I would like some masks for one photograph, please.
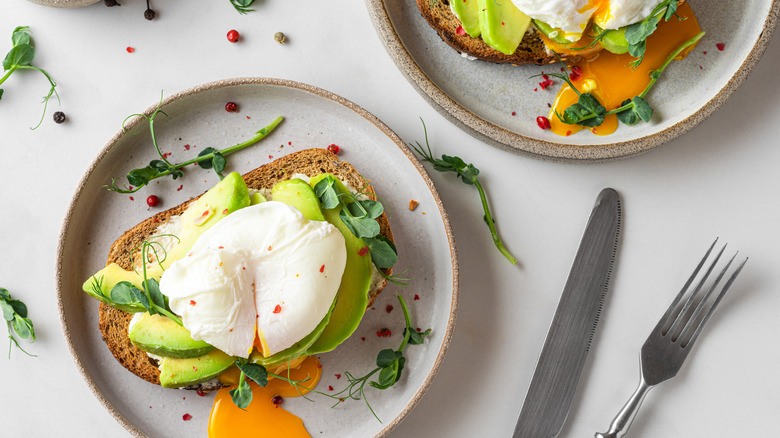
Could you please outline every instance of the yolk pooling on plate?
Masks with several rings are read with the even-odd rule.
[[[686,2],[678,8],[677,13],[683,20],[673,17],[668,21],[659,23],[657,30],[647,39],[647,50],[643,61],[635,70],[629,65],[634,58],[628,53],[617,55],[602,49],[595,60],[581,62],[575,65],[581,68],[582,74],[581,78],[572,82],[581,93],[589,92],[600,101],[607,111],[620,107],[623,101],[639,95],[650,82],[650,72],[659,68],[673,51],[686,41],[698,34],[701,30],[690,6]],[[568,84],[564,84],[559,92],[548,116],[552,132],[562,136],[570,135],[583,129],[581,125],[569,125],[559,120],[555,113],[563,114],[564,110],[578,101],[579,96]],[[617,115],[607,115],[604,122],[600,126],[590,129],[595,135],[611,135],[618,127]],[[554,42],[546,40],[547,46],[555,46]],[[695,46],[691,46],[682,56],[684,57]],[[577,45],[586,45],[586,41]],[[568,49],[559,45],[564,50]]]
[[[250,381],[253,394],[253,402],[244,410],[238,408],[232,401],[228,388],[221,389],[216,396],[209,420],[208,431],[209,438],[255,437],[260,438],[311,438],[306,430],[302,419],[284,409],[282,404],[274,404],[273,398],[278,395],[284,398],[295,397],[300,395],[297,389],[287,382],[276,378],[270,378],[268,383],[264,388]],[[298,368],[291,369],[277,372],[278,374],[296,381],[307,380],[299,385],[300,393],[304,394],[308,392],[306,388],[313,389],[319,381],[321,374],[321,365],[316,357],[310,356],[305,359]]]

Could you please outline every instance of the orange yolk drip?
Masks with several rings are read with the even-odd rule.
[[[665,23],[662,19],[656,31],[646,40],[647,47],[644,59],[637,69],[633,69],[629,64],[635,58],[628,54],[616,55],[603,49],[595,60],[578,63],[582,73],[581,78],[572,82],[581,93],[590,92],[609,111],[619,107],[623,101],[639,95],[650,82],[650,72],[659,68],[665,61],[671,52],[701,31],[697,21],[687,2],[679,7],[677,14],[687,19],[678,20],[675,16]],[[562,136],[567,136],[584,129],[579,125],[568,125],[559,120],[555,112],[562,114],[564,110],[578,101],[579,96],[568,84],[564,84],[559,92],[548,116],[552,132]],[[607,115],[604,122],[599,127],[589,128],[593,133],[599,135],[609,135],[617,129],[618,124],[617,115]],[[684,57],[695,46],[691,46],[680,58]]]
[[[250,383],[254,398],[246,410],[242,410],[233,403],[228,388],[221,389],[216,396],[209,420],[208,431],[209,438],[232,438],[242,436],[277,438],[310,438],[300,418],[290,413],[272,401],[277,394],[285,398],[299,396],[298,390],[284,380],[271,378],[264,388],[251,381]],[[297,381],[309,379],[305,383],[299,384],[300,392],[304,394],[309,391],[304,388],[314,389],[321,375],[321,366],[317,358],[311,356],[304,359],[298,368],[278,370],[274,373]]]

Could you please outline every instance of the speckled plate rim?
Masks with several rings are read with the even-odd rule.
[[[775,30],[780,12],[780,0],[773,0],[770,10],[764,22],[763,29],[755,44],[736,72],[719,92],[698,110],[688,117],[673,125],[654,133],[634,140],[589,146],[572,146],[530,138],[499,127],[477,116],[456,102],[445,93],[422,71],[406,48],[392,24],[384,0],[365,0],[374,26],[387,51],[401,72],[420,94],[443,116],[474,137],[495,147],[522,155],[547,161],[574,163],[596,163],[612,161],[642,154],[667,142],[691,130],[719,108],[746,79],[764,52]]]
[[[442,223],[448,242],[452,264],[452,300],[449,314],[441,345],[434,363],[424,381],[407,405],[394,420],[388,423],[374,438],[386,437],[412,410],[416,406],[427,391],[438,373],[451,340],[458,307],[459,289],[459,267],[454,237],[449,219],[440,196],[429,175],[418,159],[400,137],[375,116],[360,106],[336,94],[314,86],[286,79],[255,77],[242,77],[211,82],[190,88],[163,99],[163,106],[205,91],[239,85],[250,85],[254,84],[287,87],[307,92],[332,101],[345,107],[367,120],[393,141],[406,156],[421,176],[433,196],[442,219]],[[57,287],[57,303],[61,327],[71,355],[79,371],[93,394],[110,414],[129,432],[136,437],[148,437],[130,422],[108,401],[87,372],[79,354],[76,350],[71,335],[71,327],[65,317],[62,285],[63,281],[62,263],[70,222],[86,183],[98,165],[123,136],[128,135],[120,129],[106,144],[91,163],[81,179],[69,204],[59,235],[55,271]],[[136,117],[127,123],[126,128],[129,132],[145,119]],[[149,106],[142,114],[149,116],[158,108],[158,102]]]

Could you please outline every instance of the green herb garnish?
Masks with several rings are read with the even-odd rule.
[[[7,323],[10,342],[9,345],[9,360],[11,353],[12,345],[16,345],[20,350],[29,356],[38,357],[29,353],[20,346],[17,336],[21,339],[30,339],[33,343],[36,339],[32,321],[27,316],[27,307],[23,302],[17,299],[13,299],[7,289],[0,287],[0,307],[3,313],[3,316]]]
[[[477,177],[480,171],[471,163],[467,164],[460,158],[455,156],[442,155],[441,159],[434,158],[429,144],[427,130],[424,121],[421,120],[423,124],[426,149],[418,142],[414,144],[408,143],[412,148],[424,161],[432,163],[434,170],[441,172],[455,172],[457,176],[466,184],[475,186],[479,193],[484,212],[484,218],[492,236],[495,245],[501,253],[513,264],[517,264],[517,261],[504,246],[497,233],[494,221],[490,212],[485,192]]]
[[[304,386],[305,390],[337,400],[335,406],[344,402],[348,399],[358,400],[362,398],[373,415],[381,422],[365,396],[365,384],[380,390],[388,389],[400,379],[406,359],[402,353],[407,345],[420,345],[424,343],[425,337],[431,335],[431,329],[424,331],[419,331],[412,326],[411,319],[408,308],[402,296],[397,295],[404,315],[405,324],[403,340],[397,350],[385,349],[379,352],[376,361],[376,367],[361,378],[356,378],[349,372],[344,373],[349,383],[347,387],[337,393],[329,394]],[[253,396],[251,389],[244,377],[248,377],[264,388],[267,384],[269,376],[276,378],[289,383],[303,396],[300,386],[310,379],[294,380],[268,371],[261,365],[249,362],[245,359],[240,359],[235,363],[241,372],[238,386],[229,391],[233,401],[239,408],[244,409],[251,403]],[[379,372],[376,381],[369,380]]]
[[[132,169],[126,176],[129,186],[121,187],[117,184],[117,179],[112,179],[111,185],[104,186],[109,190],[121,193],[134,193],[154,179],[170,175],[174,180],[184,175],[183,168],[196,162],[202,169],[213,169],[219,175],[220,179],[223,178],[222,172],[225,168],[227,163],[225,156],[254,144],[266,137],[282,122],[283,117],[277,117],[272,123],[256,132],[254,137],[237,145],[219,150],[209,147],[200,152],[196,158],[177,164],[171,163],[161,151],[157,141],[154,129],[154,122],[157,114],[168,115],[161,110],[162,104],[162,99],[150,117],[144,114],[134,114],[127,117],[123,123],[123,129],[128,132],[124,126],[127,120],[137,115],[148,120],[152,142],[160,158],[150,161],[149,165],[143,168]]]
[[[255,0],[230,0],[230,2],[233,6],[239,13],[244,14],[254,11],[254,9],[249,8]]]
[[[161,243],[153,239],[169,236],[178,239],[175,235],[158,235],[146,240],[140,244],[142,269],[143,275],[142,288],[140,289],[128,281],[117,282],[107,295],[102,292],[102,284],[103,278],[94,277],[91,285],[92,291],[95,295],[103,298],[106,303],[114,307],[119,306],[133,308],[139,312],[146,311],[152,315],[159,314],[166,316],[182,327],[182,320],[170,310],[167,299],[160,290],[157,280],[147,276],[147,262],[151,253],[153,259],[161,266],[163,261],[167,258],[167,253]]]
[[[646,39],[655,32],[661,19],[668,22],[676,13],[678,4],[678,0],[663,0],[653,11],[650,15],[643,20],[633,24],[626,28],[625,36],[628,43],[628,52],[636,59],[629,64],[634,68],[638,67],[643,60],[646,48]],[[684,19],[678,16],[678,19]]]
[[[587,127],[596,127],[601,125],[607,115],[616,114],[619,121],[629,125],[637,124],[640,120],[647,122],[651,119],[653,110],[644,98],[660,77],[662,73],[677,56],[689,47],[695,44],[706,34],[701,32],[685,42],[672,52],[660,67],[649,74],[651,80],[643,91],[637,96],[623,101],[620,107],[608,111],[592,93],[581,93],[574,85],[567,74],[555,73],[548,74],[563,80],[579,95],[578,103],[566,108],[562,114],[555,112],[558,119],[567,124],[576,124]]]
[[[339,214],[341,220],[353,234],[364,242],[371,254],[373,264],[380,270],[391,268],[396,262],[398,258],[397,251],[394,244],[388,239],[380,234],[380,224],[375,220],[383,214],[384,208],[381,202],[367,199],[358,199],[364,193],[339,193],[335,186],[336,181],[335,177],[328,175],[317,183],[313,188],[324,209],[331,209],[341,206]]]
[[[29,26],[20,26],[15,28],[12,34],[12,48],[5,57],[2,63],[3,69],[6,73],[0,79],[0,84],[4,83],[16,70],[33,70],[38,71],[44,75],[50,84],[50,89],[47,95],[43,98],[44,107],[41,119],[36,126],[31,128],[33,130],[40,126],[43,120],[48,104],[49,99],[55,94],[59,103],[59,96],[56,90],[56,84],[48,72],[31,64],[35,54],[35,50],[32,44],[31,31]],[[0,100],[2,97],[4,89],[0,88]]]

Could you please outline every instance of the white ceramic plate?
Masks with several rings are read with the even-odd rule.
[[[775,28],[780,10],[780,0],[763,0],[719,2],[715,5],[706,0],[688,0],[706,34],[695,51],[682,62],[675,62],[667,69],[658,84],[647,97],[656,112],[651,122],[632,126],[622,126],[611,136],[595,136],[585,131],[565,138],[537,128],[535,117],[546,114],[559,86],[534,92],[538,78],[530,78],[552,67],[497,65],[465,59],[443,42],[420,14],[414,0],[366,0],[374,24],[389,54],[413,86],[441,113],[462,129],[481,140],[498,147],[538,158],[560,161],[597,162],[627,157],[650,150],[692,129],[722,104],[745,79],[765,49]],[[720,52],[715,46],[725,42],[726,49]]]
[[[257,78],[244,78],[208,83],[164,99],[164,110],[170,117],[158,117],[155,124],[156,137],[164,152],[171,152],[169,159],[179,163],[195,156],[200,149],[210,146],[220,149],[241,142],[280,114],[286,120],[260,143],[228,157],[229,170],[245,172],[285,154],[312,147],[325,147],[333,143],[341,147],[340,155],[368,177],[392,212],[390,220],[400,256],[397,268],[408,270],[413,286],[405,288],[390,285],[367,314],[355,334],[335,351],[319,356],[325,370],[319,388],[344,388],[345,380],[334,377],[348,370],[359,377],[374,367],[376,354],[383,348],[398,348],[404,320],[395,296],[402,293],[410,307],[414,323],[421,328],[433,328],[433,335],[424,345],[407,347],[407,363],[402,380],[388,391],[369,391],[370,402],[383,423],[378,422],[362,402],[352,401],[331,409],[332,400],[317,395],[314,404],[299,398],[285,400],[285,408],[302,418],[310,434],[317,437],[382,437],[398,424],[421,398],[437,372],[450,340],[457,306],[458,286],[457,259],[449,222],[438,195],[426,172],[401,140],[388,127],[360,107],[327,91],[291,81]],[[213,396],[199,397],[194,392],[165,389],[139,379],[119,365],[103,343],[97,325],[98,302],[81,291],[81,283],[104,265],[110,244],[127,229],[162,208],[169,208],[207,190],[219,180],[215,174],[192,166],[181,179],[155,182],[131,196],[106,191],[102,186],[155,158],[146,122],[137,117],[126,125],[136,136],[118,132],[103,149],[84,176],[71,203],[61,234],[57,270],[59,303],[62,324],[72,355],[91,389],[109,411],[132,435],[159,437],[205,437]],[[150,212],[144,199],[154,193],[164,204]],[[223,107],[228,100],[239,104],[239,113],[227,113]],[[379,338],[375,332],[386,327],[392,329],[392,338]],[[414,212],[407,209],[411,198],[421,203]],[[193,419],[184,422],[182,416],[188,413]],[[150,115],[156,104],[145,111]]]

